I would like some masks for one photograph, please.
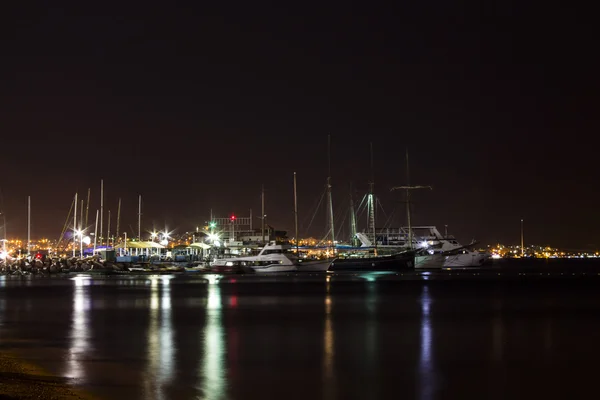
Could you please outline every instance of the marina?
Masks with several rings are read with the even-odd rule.
[[[396,398],[399,388],[410,398],[431,399],[442,395],[473,399],[520,398],[528,393],[550,399],[581,395],[592,388],[591,370],[584,365],[600,356],[600,349],[592,336],[580,332],[597,329],[600,304],[596,295],[600,277],[600,265],[588,259],[537,265],[514,260],[485,269],[364,273],[336,272],[332,273],[214,274],[127,275],[97,276],[81,273],[64,276],[0,276],[0,354],[8,349],[27,363],[34,364],[83,395],[99,399],[145,399],[190,398],[218,399]],[[540,386],[540,381],[558,383]]]

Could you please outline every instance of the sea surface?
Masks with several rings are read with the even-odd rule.
[[[59,376],[67,377],[78,387],[103,399],[479,399],[568,399],[596,397],[600,351],[600,265],[563,263],[533,265],[505,263],[487,270],[396,274],[286,274],[270,277],[209,275],[24,277],[0,276],[0,351],[11,351]]]

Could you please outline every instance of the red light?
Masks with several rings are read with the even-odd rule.
[[[232,215],[231,217],[231,221],[234,221],[236,219],[235,215]]]

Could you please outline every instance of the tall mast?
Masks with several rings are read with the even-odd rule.
[[[76,255],[76,248],[75,250],[76,244],[75,240],[76,242],[75,232],[77,228],[77,212],[78,204],[77,197],[77,193],[75,194],[74,203],[74,213],[73,232],[74,232],[73,237],[73,257],[77,256]]]
[[[85,227],[89,226],[88,225],[89,208],[90,200],[90,196],[91,190],[92,189],[88,188],[87,200],[86,205],[85,223]]]
[[[120,197],[118,203],[117,218],[116,227],[116,231],[117,239],[120,234],[120,229],[119,231],[120,223],[120,219],[121,203],[121,199]]]
[[[294,178],[293,182],[294,184],[294,213],[295,231],[296,251],[296,255],[299,256],[299,250],[298,217],[298,213],[297,192],[297,180],[296,173],[295,171],[293,176]]]
[[[107,230],[107,249],[110,245],[110,234],[111,216],[111,212],[109,208],[108,213]]]
[[[101,190],[100,209],[100,234],[99,232],[100,239],[100,243],[102,246],[103,240],[102,242],[103,236],[103,210],[104,198],[103,183],[103,179],[101,179]]]
[[[28,198],[28,215],[27,220],[28,218],[27,243],[27,254],[29,258],[30,252],[30,246],[31,240],[30,236],[31,230],[31,200],[29,195]]]
[[[4,233],[3,240],[3,252],[6,256],[7,236],[6,217],[6,213],[5,213],[3,196],[1,188],[0,189],[0,207],[1,205],[0,213],[2,214],[3,218],[3,235]]]
[[[266,244],[265,233],[265,202],[264,183],[261,187],[261,208],[262,212],[261,219],[261,232],[262,236],[263,244]]]
[[[524,225],[523,227],[524,222],[522,218],[521,221],[521,257],[524,257]]]
[[[350,185],[350,222],[351,242],[354,247],[356,243],[356,236],[357,232],[356,223],[356,215],[355,211],[354,198],[352,189],[352,185]]]
[[[328,208],[330,231],[331,242],[335,253],[335,244],[334,223],[334,219],[332,199],[331,182],[331,135],[328,135],[328,169],[327,186]]]
[[[143,196],[139,195],[138,218],[138,241],[141,241],[141,228],[142,202],[142,197]]]
[[[368,196],[369,214],[368,229],[371,231],[373,243],[375,247],[375,255],[377,255],[377,242],[376,238],[375,217],[375,212],[376,204],[374,192],[374,179],[373,156],[373,147],[371,141],[370,146],[370,162],[371,176],[369,184],[369,198]]]
[[[94,246],[93,255],[95,255],[96,251],[97,243],[98,225],[99,211],[98,209],[96,212],[96,219],[94,233]]]
[[[407,215],[407,219],[409,234],[409,248],[411,249],[413,248],[412,231],[411,223],[410,202],[410,189],[406,189],[406,199]],[[406,147],[406,181],[407,186],[410,186],[409,162],[408,151]]]
[[[432,186],[425,186],[421,185],[417,186],[410,186],[409,166],[408,153],[408,148],[406,151],[406,157],[407,185],[403,186],[395,187],[391,189],[392,191],[397,190],[406,190],[406,200],[407,212],[408,234],[409,248],[412,249],[413,247],[413,239],[411,222],[410,203],[410,196],[411,190],[424,189],[428,189],[432,190]]]
[[[84,227],[83,226],[83,215],[84,205],[84,201],[82,198],[80,205],[81,203],[80,213],[79,230],[82,231],[83,231]]]

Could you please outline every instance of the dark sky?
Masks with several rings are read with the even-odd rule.
[[[388,191],[392,186],[406,183],[405,150],[409,148],[411,184],[432,184],[434,191],[414,194],[414,224],[448,226],[463,241],[518,243],[521,217],[526,221],[526,241],[575,248],[600,246],[597,184],[598,70],[591,13],[550,2],[396,2],[395,8],[353,8],[347,4],[315,9],[265,7],[227,3],[225,10],[173,2],[147,3],[122,2],[116,7],[87,2],[77,7],[62,8],[50,2],[3,11],[10,21],[1,37],[0,74],[1,187],[10,236],[26,234],[27,195],[32,197],[32,236],[58,238],[75,191],[84,196],[92,187],[92,216],[99,205],[100,178],[105,182],[106,206],[115,216],[117,199],[123,198],[123,230],[136,225],[137,194],[144,196],[144,229],[168,225],[169,229],[190,230],[207,220],[211,207],[217,215],[260,213],[260,187],[265,184],[268,221],[279,228],[293,230],[292,173],[298,172],[301,232],[319,235],[325,232],[324,211],[318,212],[308,228],[327,178],[327,134],[332,138],[332,178],[338,233],[347,235],[347,212],[350,182],[355,186],[357,202],[369,188],[369,142],[374,143],[376,191],[392,226],[406,222],[402,195]],[[384,226],[388,218],[380,211],[377,225]]]

